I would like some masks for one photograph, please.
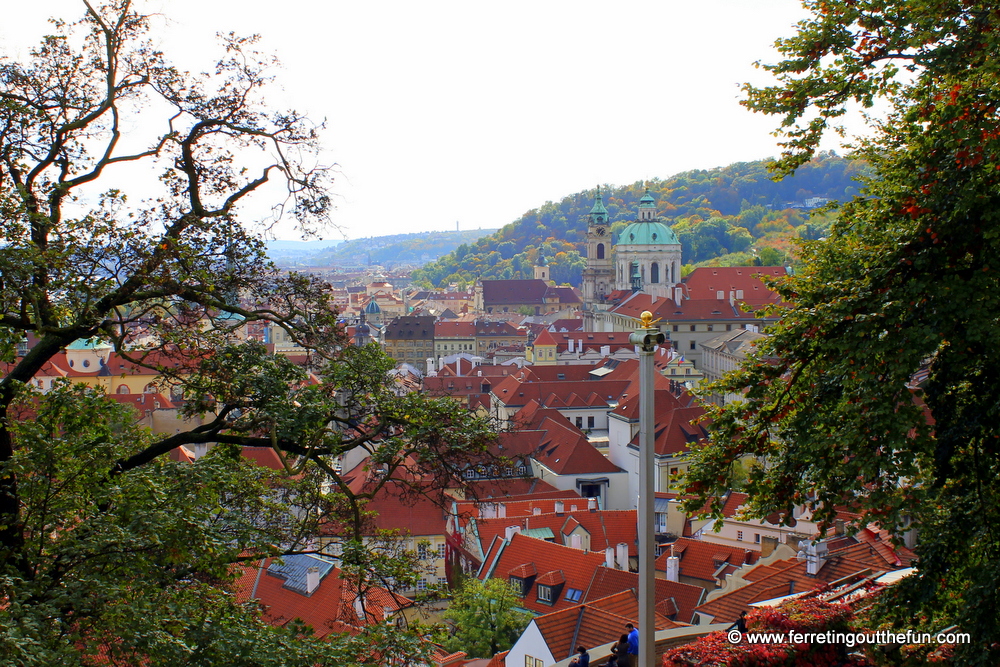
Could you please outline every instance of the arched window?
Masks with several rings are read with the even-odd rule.
[[[152,382],[144,387],[143,393],[148,394],[157,393],[157,388]]]
[[[654,284],[659,283],[659,266],[657,262],[653,262],[651,265],[650,276],[650,283]]]
[[[117,390],[118,395],[119,394],[126,394],[130,393],[130,389],[128,385],[124,384],[120,384]]]
[[[597,259],[604,259],[605,257],[605,247],[603,243],[597,245]]]

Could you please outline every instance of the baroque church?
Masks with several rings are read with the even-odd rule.
[[[590,213],[587,234],[587,265],[583,275],[584,316],[586,330],[593,331],[595,313],[606,310],[613,295],[640,291],[657,298],[675,297],[675,288],[681,281],[681,245],[675,233],[664,221],[656,216],[656,201],[647,189],[639,203],[637,219],[622,230],[613,247],[607,211],[599,188]]]

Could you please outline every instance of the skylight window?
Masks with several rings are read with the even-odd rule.
[[[572,588],[568,588],[565,597],[566,601],[574,602],[578,602],[581,598],[583,590]]]

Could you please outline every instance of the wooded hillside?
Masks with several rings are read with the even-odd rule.
[[[709,170],[690,170],[665,179],[654,179],[625,186],[601,185],[615,241],[619,231],[635,218],[639,199],[647,186],[658,201],[658,214],[669,221],[682,243],[684,264],[712,262],[722,265],[762,264],[773,265],[788,263],[792,238],[820,238],[829,226],[831,214],[810,215],[804,208],[808,199],[817,198],[846,201],[859,193],[860,183],[855,180],[865,168],[865,164],[827,152],[800,168],[796,174],[780,182],[771,181],[766,160],[740,163]],[[437,287],[451,282],[469,284],[479,278],[520,279],[531,277],[540,252],[548,259],[553,281],[579,285],[585,263],[585,239],[588,216],[596,189],[588,189],[531,210],[496,233],[462,245],[453,252],[413,273],[417,280]]]

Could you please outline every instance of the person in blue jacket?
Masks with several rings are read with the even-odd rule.
[[[628,632],[628,646],[627,651],[628,667],[637,667],[638,662],[639,644],[639,633],[632,623],[627,623],[625,626]]]

